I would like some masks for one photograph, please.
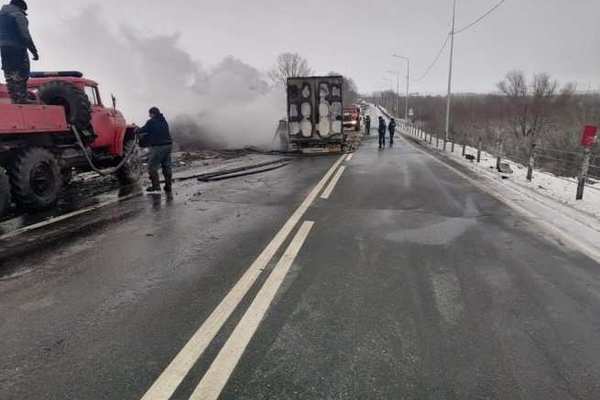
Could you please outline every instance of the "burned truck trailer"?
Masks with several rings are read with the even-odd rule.
[[[287,82],[288,112],[289,150],[307,153],[334,152],[342,152],[346,142],[343,126],[343,76],[328,76],[326,77],[307,77],[289,78]]]

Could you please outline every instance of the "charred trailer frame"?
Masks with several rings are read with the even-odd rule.
[[[323,77],[305,77],[289,78],[287,82],[287,110],[288,118],[289,150],[308,153],[317,152],[340,152],[344,150],[347,138],[343,126],[343,88],[344,78],[340,76],[327,76]]]

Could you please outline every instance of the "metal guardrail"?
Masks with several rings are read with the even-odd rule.
[[[476,145],[456,142],[453,137],[449,139],[449,151],[454,152],[456,147],[462,147],[463,155],[467,146],[476,149],[478,153],[476,158],[479,163],[483,151],[497,158],[497,168],[503,159],[528,168],[528,180],[532,179],[535,171],[550,173],[561,179],[576,178],[579,184],[577,199],[580,200],[582,196],[582,189],[593,180],[600,180],[600,154],[596,153],[592,154],[589,166],[584,166],[586,160],[584,151],[576,152],[542,147],[536,148],[528,159],[512,154],[507,154],[501,145],[491,149],[480,139]],[[416,125],[401,120],[402,128],[411,135],[418,137],[431,144],[435,141],[438,149],[445,139],[442,135],[429,133],[421,129]],[[392,117],[386,112],[380,108],[381,112],[387,116]],[[447,147],[444,143],[443,150]],[[586,173],[584,177],[583,173],[584,169]]]

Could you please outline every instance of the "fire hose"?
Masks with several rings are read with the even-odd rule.
[[[91,169],[95,172],[102,176],[106,176],[111,175],[117,172],[133,157],[137,150],[138,146],[138,138],[136,134],[134,140],[134,145],[130,148],[118,165],[114,167],[106,169],[101,169],[96,166],[91,158],[87,148],[84,143],[81,137],[80,133],[75,126],[72,126],[72,130],[76,138],[77,142],[79,146],[83,152],[86,159]]]

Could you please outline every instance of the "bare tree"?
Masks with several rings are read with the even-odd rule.
[[[272,80],[274,84],[287,85],[287,79],[293,77],[298,77],[309,76],[313,74],[313,70],[309,66],[308,61],[297,53],[284,53],[279,55],[275,65],[268,74],[270,79]]]
[[[546,74],[539,74],[528,80],[522,72],[516,71],[508,74],[498,85],[499,92],[486,94],[470,93],[455,94],[453,98],[452,127],[459,141],[474,146],[481,142],[483,150],[491,153],[498,152],[513,160],[527,165],[533,154],[536,166],[561,176],[575,176],[580,166],[578,159],[581,148],[580,139],[582,126],[588,124],[600,125],[600,91],[590,89],[586,92],[577,91],[574,84],[560,85]],[[410,97],[415,119],[424,125],[428,131],[435,134],[443,131],[444,127],[445,98],[441,96],[417,96]],[[373,100],[383,104],[391,104],[390,99],[393,93],[375,93]],[[600,143],[593,150],[600,162]],[[537,145],[533,153],[533,144]]]
[[[543,73],[534,75],[532,82],[529,86],[522,71],[514,71],[507,74],[506,78],[498,84],[498,88],[507,97],[504,105],[505,115],[511,130],[517,141],[517,157],[527,157],[529,166],[527,176],[528,180],[532,179],[535,156],[535,148],[538,141],[550,132],[555,131],[560,122],[558,118],[558,110],[563,110],[574,92],[574,85],[568,85],[559,90],[559,85],[557,81],[550,78],[548,74]]]
[[[356,103],[359,97],[358,88],[356,84],[352,78],[346,77],[344,75],[343,91],[343,100],[344,104],[349,105]],[[343,75],[336,72],[331,72],[327,75],[332,76],[343,76]]]
[[[508,73],[505,79],[498,84],[498,89],[506,96],[505,113],[512,131],[516,138],[521,140],[526,139],[532,143],[549,128],[552,123],[552,117],[557,107],[563,105],[574,93],[574,85],[567,85],[559,91],[559,85],[556,80],[552,80],[548,74],[535,74],[531,85],[529,85],[522,71],[513,71]]]

